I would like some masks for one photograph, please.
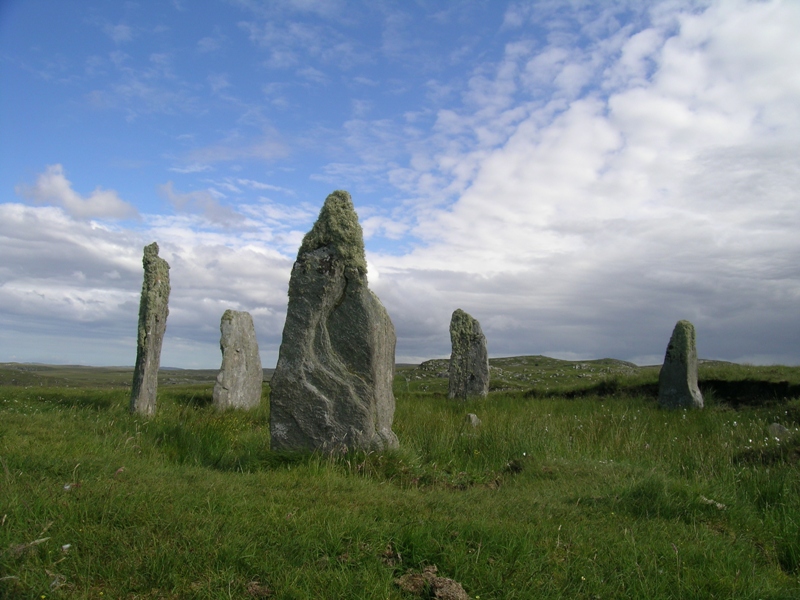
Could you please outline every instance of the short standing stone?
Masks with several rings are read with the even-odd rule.
[[[166,326],[170,288],[168,263],[158,256],[158,245],[154,242],[144,248],[143,262],[144,275],[139,312],[137,350],[130,404],[130,411],[149,416],[155,414],[156,408],[157,381],[161,349]]]
[[[481,329],[479,322],[461,309],[456,309],[451,317],[450,331],[452,350],[449,366],[449,388],[448,397],[464,400],[470,397],[485,397],[488,393],[490,375],[486,339]]]
[[[346,191],[336,191],[327,197],[318,219],[303,241],[290,277],[288,310],[276,369],[271,380],[270,409],[271,448],[276,449],[319,450],[325,452],[336,452],[352,448],[376,450],[398,447],[398,440],[391,428],[396,403],[392,391],[396,337],[392,322],[380,301],[368,287],[362,230],[349,195]]]
[[[470,424],[474,428],[478,427],[483,423],[480,419],[476,414],[472,413],[467,413],[465,421]]]
[[[770,437],[776,438],[780,440],[786,440],[790,435],[790,431],[784,426],[776,422],[769,425],[768,430]]]
[[[698,387],[697,372],[696,336],[694,327],[689,321],[681,320],[676,325],[671,336],[659,377],[659,404],[665,408],[703,408],[704,404],[702,395]]]
[[[214,406],[219,409],[236,408],[248,409],[258,407],[260,403],[262,391],[263,372],[252,318],[249,312],[226,310],[221,319],[220,328],[221,333],[220,346],[222,354],[222,363],[213,392]]]

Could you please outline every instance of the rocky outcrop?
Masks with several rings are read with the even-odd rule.
[[[472,397],[485,397],[488,393],[490,375],[486,339],[481,329],[479,322],[461,309],[456,309],[451,317],[450,331],[452,350],[449,366],[449,386],[448,397],[463,400]]]
[[[313,450],[337,452],[352,448],[379,450],[397,447],[399,441],[391,429],[395,406],[392,389],[396,338],[393,325],[384,307],[368,286],[362,231],[349,194],[343,190],[329,194],[314,226],[304,238],[290,277],[288,310],[276,369],[271,380],[270,409],[271,448],[278,450]]]
[[[156,408],[157,382],[161,351],[168,313],[168,303],[170,291],[169,266],[167,262],[158,256],[159,246],[154,242],[144,248],[143,261],[144,275],[139,312],[137,347],[137,353],[132,386],[130,405],[130,411],[147,416],[155,414]]]
[[[262,392],[263,371],[252,318],[249,312],[226,310],[221,319],[220,328],[221,333],[220,346],[222,354],[222,363],[213,392],[213,401],[216,408],[224,410],[230,408],[251,409],[259,406]]]
[[[670,409],[685,408],[703,408],[704,404],[702,395],[698,387],[696,337],[694,326],[689,321],[681,320],[675,326],[667,348],[665,358],[659,376],[659,403],[662,407]]]

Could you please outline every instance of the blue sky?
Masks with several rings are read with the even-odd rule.
[[[0,4],[0,270],[0,361],[132,365],[144,245],[156,240],[171,267],[172,295],[162,365],[215,368],[219,363],[219,319],[227,307],[252,312],[265,367],[277,361],[291,265],[327,194],[338,188],[350,191],[364,229],[371,286],[385,304],[398,332],[397,361],[412,362],[449,355],[448,319],[460,307],[480,320],[492,355],[542,354],[573,359],[613,357],[644,364],[661,362],[674,322],[687,318],[696,325],[702,357],[759,363],[800,364],[800,202],[800,41],[800,3],[792,1],[446,2],[359,2],[347,0],[59,2],[9,0]]]

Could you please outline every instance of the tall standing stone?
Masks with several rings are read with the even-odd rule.
[[[252,316],[247,312],[226,310],[221,319],[220,328],[221,333],[220,346],[222,354],[222,363],[213,392],[214,406],[219,409],[236,408],[251,409],[259,406],[262,392],[263,372]]]
[[[154,242],[144,248],[143,262],[144,276],[139,312],[137,350],[129,411],[148,416],[155,414],[156,406],[157,381],[162,343],[166,327],[170,289],[168,263],[158,256],[158,244]]]
[[[486,397],[488,393],[490,375],[486,339],[481,329],[479,322],[461,309],[456,309],[451,317],[450,331],[452,350],[449,366],[449,388],[448,397],[464,400],[470,397]]]
[[[392,428],[395,403],[392,389],[396,338],[393,324],[377,296],[369,289],[362,231],[349,194],[344,191],[335,191],[327,197],[316,222],[304,238],[290,276],[288,310],[276,369],[271,380],[270,411],[271,448],[279,450],[290,449],[336,452],[347,449],[382,450],[399,446]]]
[[[704,404],[702,395],[698,387],[697,374],[697,357],[695,328],[689,321],[681,320],[675,326],[666,351],[664,362],[659,375],[659,403],[662,407],[671,409],[680,408],[703,408]]]

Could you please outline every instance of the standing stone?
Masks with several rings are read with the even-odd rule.
[[[448,397],[464,400],[470,397],[486,397],[488,393],[490,375],[486,339],[481,329],[479,322],[461,309],[456,309],[451,317],[450,331],[452,350],[449,366],[449,388]]]
[[[467,413],[465,421],[470,424],[474,428],[478,427],[483,423],[480,419],[476,414],[472,413]]]
[[[396,338],[393,325],[381,302],[368,287],[362,230],[349,194],[344,191],[336,191],[327,197],[316,222],[304,238],[290,276],[288,310],[276,369],[271,380],[270,411],[271,448],[278,450],[317,450],[331,453],[348,449],[380,450],[398,447],[398,440],[391,428],[396,404],[392,391]]]
[[[659,404],[665,408],[703,408],[704,404],[702,395],[699,389],[697,379],[697,363],[696,338],[694,326],[689,321],[681,320],[676,325],[671,336],[659,377]]]
[[[154,242],[144,248],[143,262],[144,270],[144,277],[140,302],[138,328],[137,355],[133,379],[130,406],[130,411],[149,416],[155,414],[156,406],[157,381],[162,343],[166,327],[170,289],[168,263],[158,256],[158,245]]]
[[[220,346],[222,354],[222,363],[213,392],[214,405],[218,409],[236,408],[251,409],[259,406],[262,392],[263,371],[252,317],[248,312],[226,310],[221,319],[220,328],[221,333]]]

